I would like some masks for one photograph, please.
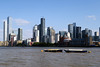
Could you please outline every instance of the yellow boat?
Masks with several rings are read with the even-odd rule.
[[[44,52],[62,52],[62,50],[60,49],[44,49]]]

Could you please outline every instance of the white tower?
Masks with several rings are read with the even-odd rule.
[[[7,23],[8,22],[4,21],[4,25],[3,32],[3,41],[7,41]]]

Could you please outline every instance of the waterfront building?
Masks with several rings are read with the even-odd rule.
[[[91,37],[92,35],[92,30],[90,30],[87,28],[84,29],[86,30],[82,30],[82,38],[85,38],[86,36]]]
[[[39,35],[38,25],[35,25],[33,28],[33,41],[35,42],[39,42],[40,38],[39,40],[40,36],[39,37],[40,33]]]
[[[49,43],[49,37],[50,36],[46,35],[44,36],[43,37],[43,42],[45,43]]]
[[[9,37],[11,42],[9,45],[9,46],[13,46],[15,41],[17,40],[17,38],[16,34],[12,33],[8,36],[11,36]]]
[[[81,38],[81,27],[76,27],[76,38]]]
[[[28,46],[32,46],[31,38],[27,38],[29,39],[26,39],[25,44]]]
[[[35,30],[35,42],[39,42],[39,30]]]
[[[55,35],[55,43],[58,43],[59,41],[60,36],[57,32]]]
[[[5,20],[3,24],[4,24],[3,27],[4,25],[3,32],[3,41],[7,41],[7,22]]]
[[[22,35],[23,37],[22,33],[23,35],[22,30],[21,28],[18,28],[18,40],[22,40]]]
[[[38,30],[38,25],[35,25],[33,28],[33,38],[35,38],[35,31]]]
[[[85,30],[82,30],[82,38],[85,38],[86,34],[85,35]]]
[[[10,34],[12,33],[12,18],[11,17],[7,17],[7,41],[9,41],[10,40],[9,35]]]
[[[73,23],[73,38],[76,38],[76,23]]]
[[[91,38],[92,34],[92,30],[88,30],[88,36],[90,36]]]
[[[40,31],[40,42],[43,42],[43,37],[45,34],[45,18],[41,18]]]
[[[48,27],[47,30],[47,34],[49,37],[49,43],[55,43],[55,31],[52,27]]]
[[[69,24],[68,27],[68,31],[70,34],[71,38],[73,38],[73,24]]]

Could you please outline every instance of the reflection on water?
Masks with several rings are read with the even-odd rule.
[[[82,48],[85,49],[92,51],[92,53],[64,53],[66,52],[58,53],[45,53],[40,51],[43,49],[49,49],[50,47],[28,47],[24,48],[16,47],[0,47],[0,67],[99,67],[100,63],[100,48]],[[57,48],[60,49],[68,49],[66,48]],[[54,48],[56,47],[51,47],[53,48]]]

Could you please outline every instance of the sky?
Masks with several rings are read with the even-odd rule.
[[[40,18],[45,18],[46,22],[45,21],[46,27],[50,27],[49,26],[54,28],[56,32],[57,33],[62,30],[67,31],[69,30],[67,30],[68,28],[68,24],[73,24],[71,23],[76,22],[77,26],[81,26],[82,28],[82,30],[86,28],[88,28],[94,31],[98,31],[100,26],[100,0],[0,0],[0,41],[4,40],[3,39],[3,24],[4,20],[6,20],[8,16],[11,16],[13,19],[12,26],[13,30],[17,30],[18,28],[22,28],[23,30],[23,39],[30,38],[32,38],[32,30],[34,25],[37,24],[37,25],[40,24]]]

